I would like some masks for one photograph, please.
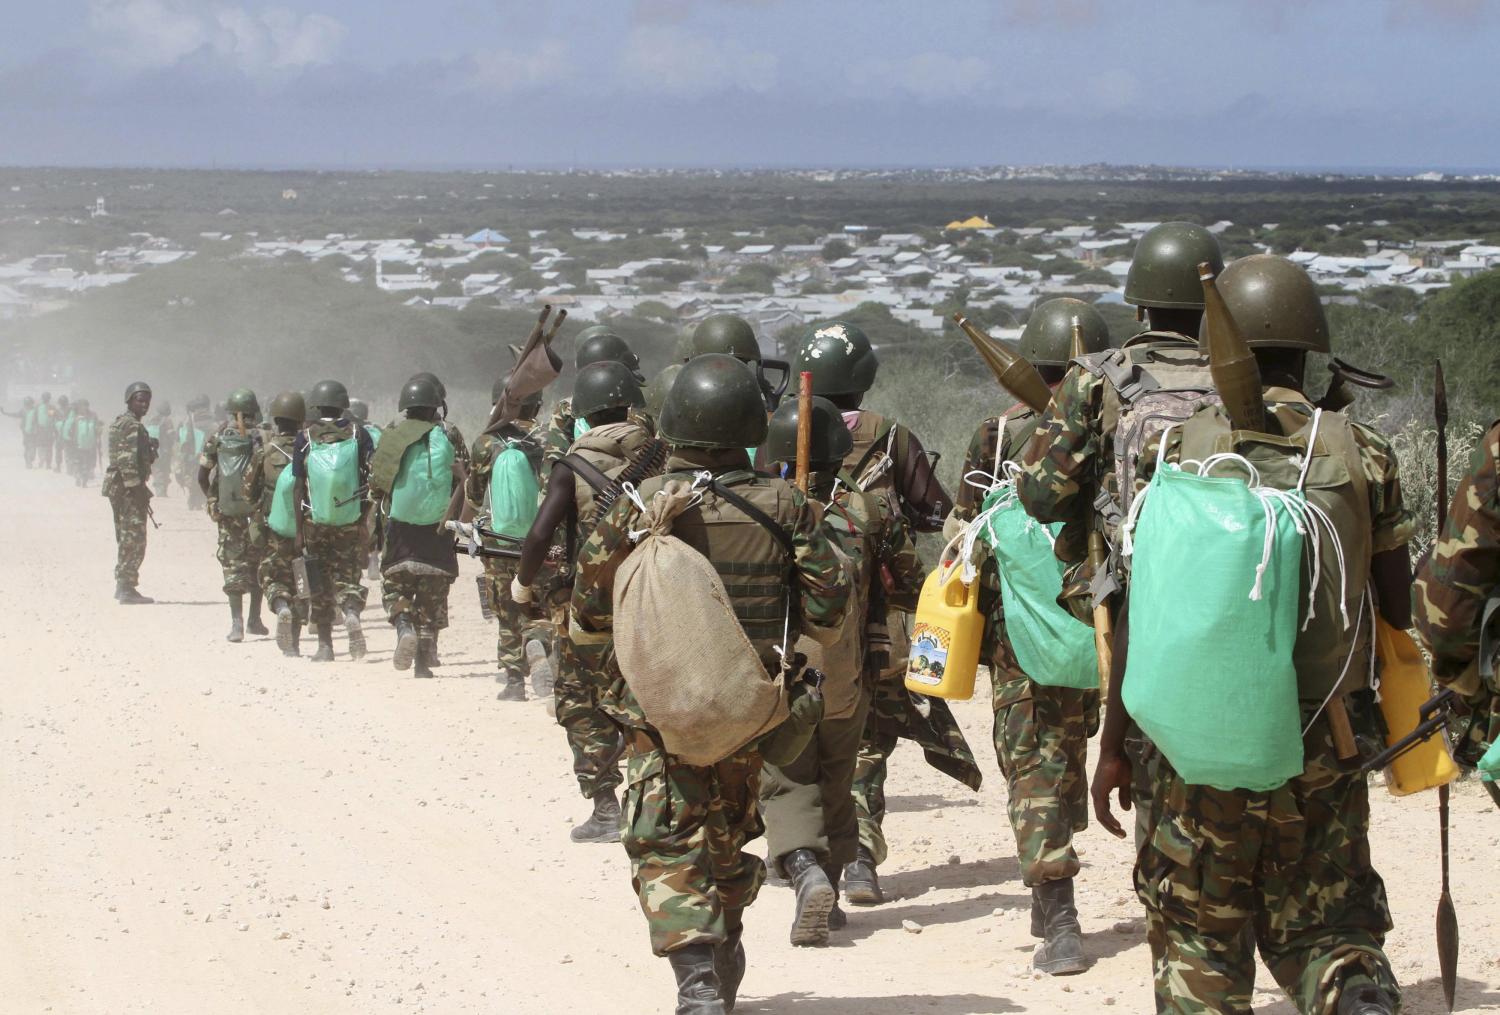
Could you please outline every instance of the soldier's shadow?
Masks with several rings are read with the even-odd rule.
[[[1448,1011],[1443,995],[1440,977],[1433,976],[1411,983],[1402,985],[1402,1010],[1410,1015],[1435,1015]],[[1458,976],[1456,983],[1454,1012],[1492,1010],[1500,1005],[1500,985]],[[1271,1003],[1254,1009],[1256,1015],[1295,1015],[1297,1009],[1284,996]],[[1264,985],[1272,989],[1276,989],[1272,982]],[[1262,986],[1258,978],[1257,988]]]
[[[957,807],[979,807],[978,797],[950,797],[937,794],[924,794],[922,795],[891,795],[886,798],[887,811],[892,813],[936,810]]]
[[[869,909],[850,907],[848,928],[844,931],[836,932],[831,939],[831,945],[846,947],[879,931],[899,929],[907,919],[924,927],[960,923],[983,919],[998,909],[1029,910],[1031,903],[1029,895],[1023,896],[986,893],[971,898],[923,905],[886,905]]]
[[[906,1015],[914,1011],[938,1013],[942,1015],[1002,1015],[1026,1010],[1007,999],[974,994],[928,995],[903,995],[831,998],[819,997],[803,992],[787,992],[762,999],[740,998],[736,1012],[794,1012],[800,1015]]]
[[[153,604],[159,606],[215,607],[220,607],[226,604],[223,600],[199,601],[173,600],[157,599]]]
[[[934,890],[971,887],[987,885],[999,887],[1011,885],[1018,891],[1025,891],[1020,881],[1019,863],[1014,856],[952,864],[936,864],[920,869],[881,874],[881,882],[888,895],[897,900],[913,899]]]

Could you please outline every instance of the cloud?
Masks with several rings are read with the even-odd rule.
[[[464,58],[458,74],[458,86],[471,90],[490,93],[511,93],[554,83],[565,79],[570,71],[568,54],[561,41],[549,40],[525,51],[499,49],[475,52]]]
[[[251,75],[300,70],[329,63],[337,53],[346,32],[345,26],[334,18],[318,13],[302,15],[280,7],[254,11],[243,6],[197,3],[187,0],[92,0],[88,24],[99,37],[104,53],[115,63],[129,70],[160,70],[194,57],[203,57]]]
[[[626,84],[639,90],[663,94],[700,95],[709,92],[740,90],[757,93],[768,93],[777,83],[779,60],[774,54],[749,48],[732,40],[722,42],[701,33],[670,25],[642,25],[631,30],[623,45],[619,66]]]

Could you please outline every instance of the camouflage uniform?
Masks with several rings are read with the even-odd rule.
[[[617,669],[612,668],[600,700],[601,708],[629,731],[622,840],[632,864],[632,881],[648,923],[653,952],[659,956],[695,944],[722,944],[741,927],[743,910],[753,902],[764,879],[764,862],[744,847],[763,831],[757,804],[757,782],[762,759],[753,745],[711,766],[692,766],[667,753]],[[849,581],[811,506],[789,483],[752,474],[744,452],[679,449],[667,462],[668,475],[684,479],[705,468],[776,520],[792,537],[804,630],[837,628],[847,607]],[[581,548],[572,611],[576,623],[591,642],[607,639],[612,621],[612,577],[632,546],[627,535],[639,513],[631,501],[620,498]],[[676,521],[675,534],[714,561],[714,534],[700,519],[708,508],[718,511],[720,522],[713,528],[738,530],[761,563],[787,560],[779,541],[746,516],[741,524],[723,524],[739,510],[707,490],[701,508],[690,508]],[[779,621],[741,621],[769,670],[780,667],[774,647],[783,637]],[[648,498],[666,482],[664,477],[643,482],[641,496]],[[749,594],[752,607],[765,598],[744,591],[730,594],[733,602]],[[763,586],[774,594],[788,585]]]
[[[537,640],[549,655],[553,646],[554,627],[548,618],[532,616],[510,598],[510,585],[516,574],[518,560],[485,557],[483,561],[485,577],[498,622],[497,659],[500,670],[520,675],[527,671],[525,648],[528,641]],[[466,496],[472,510],[480,513],[487,503],[493,462],[511,441],[526,454],[535,473],[539,478],[543,450],[537,439],[537,426],[533,420],[519,420],[502,428],[495,434],[483,434],[475,440],[471,453],[471,466],[466,483]],[[555,583],[556,569],[545,566],[540,584],[549,585]]]
[[[87,417],[80,417],[76,425],[75,436],[75,475],[78,487],[85,487],[91,482],[100,457],[99,420],[91,411]]]
[[[566,454],[577,437],[577,420],[572,411],[571,399],[560,399],[554,406],[553,413],[543,436],[543,454],[541,474],[544,481],[550,473],[551,463]]]
[[[205,506],[205,497],[196,482],[196,472],[202,448],[214,426],[213,420],[206,412],[190,412],[177,431],[177,444],[174,465],[174,477],[177,483],[187,491],[187,503],[190,510],[196,510]]]
[[[52,448],[56,435],[56,424],[55,411],[50,401],[38,403],[34,417],[33,446],[38,468],[50,468]]]
[[[207,437],[197,463],[201,468],[214,471],[209,481],[208,513],[217,523],[217,559],[223,571],[223,590],[227,595],[246,594],[257,586],[259,568],[265,551],[266,537],[263,527],[253,515],[235,517],[220,514],[217,480],[218,452],[221,437],[228,433],[238,434],[237,428],[228,424]],[[255,441],[257,450],[260,443],[258,429],[250,429],[249,433]]]
[[[1482,437],[1457,488],[1434,549],[1419,569],[1412,598],[1415,627],[1432,654],[1434,677],[1463,696],[1472,714],[1463,724],[1465,733],[1456,753],[1465,764],[1473,765],[1500,736],[1500,672],[1492,661],[1483,673],[1479,653],[1485,609],[1500,596],[1500,443],[1499,421]],[[1500,643],[1500,620],[1490,617],[1488,644]]]
[[[839,869],[856,858],[860,828],[852,794],[855,765],[866,722],[876,672],[889,667],[888,657],[871,658],[867,629],[872,616],[883,621],[887,607],[912,612],[925,576],[909,527],[887,493],[864,494],[850,488],[847,477],[832,500],[834,473],[820,473],[813,476],[812,499],[828,505],[823,515],[823,533],[849,559],[853,579],[843,638],[857,643],[857,672],[839,673],[829,667],[834,653],[821,651],[812,639],[802,638],[797,647],[825,670],[825,714],[808,746],[797,759],[785,766],[766,765],[762,772],[760,798],[765,814],[769,856],[775,864],[796,849],[812,850],[837,885]],[[891,576],[894,589],[887,595],[880,576],[882,567]],[[841,697],[852,701],[841,714],[837,703]],[[836,687],[850,685],[842,695]]]
[[[313,523],[309,513],[304,525],[304,551],[306,556],[320,564],[323,580],[310,606],[310,619],[313,624],[331,624],[341,609],[363,610],[367,600],[367,591],[361,580],[366,563],[367,535],[362,521],[340,527]],[[319,420],[309,424],[296,440],[293,467],[300,481],[305,482],[307,448],[310,442],[335,443],[351,437],[351,424],[339,421]],[[356,435],[360,440],[360,477],[362,486],[367,476],[369,448],[368,437],[360,429]]]
[[[152,469],[151,481],[155,494],[164,497],[169,495],[174,453],[177,443],[177,426],[168,414],[162,414],[148,424],[148,429],[158,441],[158,455]]]
[[[155,457],[144,425],[128,411],[115,418],[109,431],[108,464],[101,492],[111,502],[117,542],[117,563],[114,574],[118,584],[134,587],[138,584],[140,566],[144,559],[147,540],[147,525],[150,491],[146,484]]]
[[[267,520],[271,507],[271,497],[280,473],[291,464],[296,434],[273,433],[266,436],[254,451],[244,479],[245,496],[257,505],[254,517],[266,541],[259,563],[257,576],[265,601],[274,607],[279,599],[292,606],[294,617],[299,623],[305,621],[303,603],[295,598],[293,562],[297,555],[295,537],[283,537],[269,528]]]
[[[1087,741],[1099,729],[1099,691],[1050,686],[1035,682],[1019,666],[1006,634],[996,564],[987,556],[980,575],[980,608],[986,619],[982,651],[990,672],[994,716],[993,737],[998,764],[1008,784],[1008,812],[1024,883],[1029,887],[1077,876],[1080,865],[1071,837],[1087,828],[1088,802],[1086,765]],[[1005,413],[1002,437],[1000,416],[986,419],[973,435],[961,474],[964,478],[952,516],[966,524],[978,516],[984,493],[968,480],[975,472],[1001,479],[996,460],[1013,461],[1037,424],[1035,414],[1021,405]]]
[[[1256,945],[1273,975],[1303,1015],[1332,1015],[1352,976],[1376,985],[1394,1002],[1400,992],[1381,945],[1392,925],[1382,880],[1372,866],[1368,841],[1369,817],[1368,785],[1358,759],[1339,761],[1325,715],[1319,715],[1304,739],[1304,772],[1271,791],[1227,790],[1184,783],[1164,756],[1158,756],[1153,773],[1154,829],[1138,856],[1134,877],[1137,894],[1146,908],[1159,1010],[1184,1013],[1249,1011],[1254,981]],[[1372,555],[1403,547],[1414,526],[1402,498],[1395,457],[1386,438],[1355,423],[1352,430],[1368,493]],[[1268,429],[1288,435],[1304,425],[1312,409],[1305,400],[1284,389],[1266,389]],[[1157,457],[1154,446],[1140,455],[1136,487],[1146,484]],[[1322,695],[1304,696],[1301,722],[1305,726],[1320,707]],[[1173,430],[1168,453],[1180,442],[1180,430]],[[1325,675],[1298,673],[1299,683]]]

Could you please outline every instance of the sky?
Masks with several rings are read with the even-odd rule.
[[[0,163],[19,165],[467,168],[946,166],[1126,163],[1222,167],[1500,168],[1500,0],[345,0],[4,0],[0,44]]]

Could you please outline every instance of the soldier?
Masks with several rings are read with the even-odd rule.
[[[1257,254],[1229,265],[1217,285],[1254,352],[1264,388],[1267,433],[1290,462],[1284,468],[1327,518],[1340,545],[1336,565],[1326,549],[1318,588],[1332,595],[1313,615],[1300,595],[1293,660],[1301,709],[1303,771],[1273,790],[1223,789],[1185,782],[1162,753],[1152,765],[1154,826],[1137,859],[1134,885],[1147,913],[1158,1008],[1169,1012],[1249,1011],[1254,982],[1256,951],[1300,1012],[1345,1015],[1389,1015],[1399,1009],[1399,989],[1381,945],[1392,924],[1382,881],[1370,862],[1368,785],[1358,757],[1340,759],[1326,706],[1343,710],[1355,680],[1370,672],[1373,637],[1362,597],[1368,580],[1381,616],[1397,630],[1410,626],[1410,567],[1407,546],[1414,524],[1403,502],[1395,457],[1388,441],[1373,430],[1327,410],[1318,417],[1303,391],[1307,353],[1330,353],[1329,331],[1316,288],[1303,270],[1285,259]],[[1099,822],[1118,837],[1125,834],[1109,810],[1109,794],[1130,786],[1122,696],[1132,672],[1119,666],[1125,679],[1112,681],[1092,793]],[[1175,462],[1251,445],[1235,440],[1223,410],[1211,405],[1169,431],[1163,460]],[[1142,489],[1156,466],[1158,450],[1150,446],[1139,456],[1134,483]],[[1116,640],[1117,654],[1129,651],[1130,617],[1127,605]]]
[[[1500,637],[1500,535],[1500,424],[1499,420],[1489,428],[1476,447],[1466,473],[1461,477],[1432,553],[1421,564],[1411,598],[1416,628],[1431,653],[1434,678],[1461,696],[1469,712],[1466,731],[1455,753],[1460,762],[1471,767],[1500,737],[1500,655],[1495,652]]]
[[[54,444],[54,471],[62,471],[65,467],[70,474],[73,470],[75,427],[77,416],[77,407],[65,396],[59,396],[57,411],[61,414],[61,420],[58,426],[57,438]]]
[[[437,382],[418,376],[408,381],[401,391],[397,407],[406,417],[384,431],[382,441],[371,460],[369,475],[370,498],[381,507],[381,516],[385,519],[382,564],[382,599],[389,620],[397,632],[392,664],[401,672],[414,666],[414,676],[429,679],[439,631],[446,627],[448,591],[458,572],[452,536],[441,524],[458,478],[455,452],[437,418],[443,400]]]
[[[1089,357],[1070,367],[1022,453],[1016,490],[1028,514],[1042,522],[1063,523],[1054,546],[1058,557],[1073,568],[1066,588],[1087,589],[1089,576],[1083,575],[1088,531],[1098,525],[1112,542],[1125,507],[1116,471],[1122,444],[1137,452],[1145,435],[1145,424],[1129,426],[1129,434],[1116,434],[1122,418],[1135,404],[1161,400],[1163,390],[1182,394],[1150,415],[1183,419],[1205,401],[1213,386],[1206,354],[1197,347],[1204,304],[1197,265],[1207,261],[1217,273],[1224,265],[1216,237],[1200,225],[1167,221],[1146,232],[1138,242],[1127,277],[1124,299],[1146,317],[1147,330],[1128,338],[1114,355]],[[1138,849],[1149,829],[1150,764],[1155,752],[1144,736],[1132,727],[1125,742],[1137,783],[1132,787]],[[1111,596],[1108,605],[1117,610],[1119,596]]]
[[[80,399],[76,404],[77,416],[74,429],[74,473],[77,487],[86,488],[92,479],[101,456],[98,416],[91,410],[87,399]]]
[[[380,554],[378,541],[381,531],[377,504],[373,509],[368,520],[368,537],[369,549],[366,571],[367,580],[374,582],[380,575]],[[368,422],[369,411],[368,404],[360,399],[351,398],[348,413],[350,419],[365,429],[371,440],[374,447],[378,449],[382,430],[378,425]]]
[[[51,393],[44,391],[40,397],[34,418],[35,422],[34,437],[35,459],[39,468],[50,468],[58,421],[52,401]]]
[[[637,386],[646,383],[640,372],[639,359],[626,342],[603,325],[595,325],[583,330],[576,339],[575,370],[580,373],[586,367],[597,362],[612,361],[624,364],[634,377]],[[569,448],[586,430],[586,424],[580,425],[580,414],[575,411],[569,398],[557,401],[544,438],[545,447],[543,464],[544,478],[550,471],[552,462],[566,454]]]
[[[366,560],[365,518],[368,508],[367,486],[373,446],[367,433],[343,417],[349,402],[346,388],[339,381],[325,380],[314,385],[307,400],[316,417],[296,439],[292,466],[297,486],[297,502],[308,506],[302,521],[301,549],[318,577],[313,582],[310,618],[319,641],[312,662],[333,661],[332,627],[336,609],[342,611],[350,657],[357,662],[367,651],[360,618],[368,594],[360,579]]]
[[[744,448],[760,444],[768,432],[763,398],[754,374],[729,356],[706,354],[685,365],[661,412],[662,437],[672,448],[667,475],[644,481],[639,494],[646,502],[672,478],[690,480],[704,471],[713,475],[713,485],[701,488],[702,500],[675,519],[672,532],[710,560],[721,574],[734,576],[726,589],[746,634],[770,673],[783,666],[776,648],[786,634],[784,616],[800,616],[802,632],[827,636],[839,627],[848,604],[849,581],[810,504],[788,482],[754,473]],[[709,767],[694,766],[667,752],[625,682],[615,673],[602,702],[628,730],[628,822],[622,837],[632,864],[632,880],[649,926],[652,951],[669,959],[678,984],[678,1011],[709,1015],[731,1010],[746,966],[741,937],[744,911],[754,900],[764,879],[763,861],[743,848],[762,831],[755,792],[762,757],[754,743]],[[640,512],[631,498],[619,498],[582,547],[572,609],[578,625],[593,638],[608,638],[612,622],[612,580],[618,566],[634,547],[627,536]]]
[[[156,451],[141,421],[150,406],[151,388],[145,382],[135,382],[127,387],[125,394],[126,411],[115,419],[109,432],[109,460],[101,492],[111,502],[117,542],[116,601],[125,605],[148,604],[154,601],[138,592],[139,569],[145,554],[151,493],[147,483]]]
[[[906,427],[862,406],[864,396],[874,384],[879,362],[865,334],[853,324],[838,322],[812,328],[800,339],[792,367],[794,375],[810,370],[814,394],[828,398],[842,411],[854,444],[843,465],[859,491],[889,491],[915,532],[938,532],[952,505],[917,437]],[[887,652],[891,665],[878,678],[856,769],[853,792],[861,830],[858,857],[843,870],[848,901],[864,906],[883,901],[876,870],[888,853],[882,827],[885,810],[884,787],[888,758],[901,737],[916,740],[933,766],[976,790],[981,777],[970,750],[945,701],[928,698],[922,707],[903,685],[908,653],[905,616],[895,611],[889,615],[887,633],[876,635],[876,650]]]
[[[223,571],[223,589],[230,605],[231,627],[226,639],[232,643],[242,642],[245,634],[244,597],[250,595],[248,631],[259,637],[270,633],[261,620],[262,593],[257,576],[267,538],[254,516],[255,501],[245,495],[245,482],[252,458],[261,443],[258,399],[249,388],[238,388],[230,394],[226,408],[234,416],[206,439],[200,456],[197,483],[206,500],[206,512],[218,527],[217,558]]]
[[[486,596],[498,621],[497,658],[501,688],[496,698],[503,701],[524,701],[527,675],[532,679],[533,695],[550,694],[553,681],[545,663],[532,668],[528,661],[527,646],[532,641],[539,643],[543,656],[552,652],[553,630],[547,619],[533,616],[513,601],[510,592],[518,561],[485,556],[483,581]],[[492,433],[481,434],[474,443],[470,456],[472,465],[465,486],[469,506],[477,515],[486,515],[494,494],[504,495],[507,491],[493,489],[495,484],[509,479],[492,471],[498,458],[512,448],[525,457],[533,483],[539,483],[542,458],[542,426],[536,421],[541,409],[540,391],[519,408],[517,418]],[[492,388],[492,405],[501,399],[507,380],[501,377]],[[490,517],[491,528],[500,523]],[[534,518],[535,500],[530,507]],[[495,540],[486,543],[494,548]]]
[[[863,493],[839,470],[853,443],[839,410],[825,398],[813,398],[809,499],[824,506],[821,530],[850,563],[850,602],[837,642],[825,649],[805,636],[796,646],[823,675],[824,715],[806,749],[790,763],[779,767],[768,762],[762,771],[760,787],[771,865],[790,882],[797,897],[791,935],[792,945],[825,945],[830,931],[841,929],[848,919],[837,904],[840,872],[856,858],[860,837],[851,786],[876,674],[889,668],[889,660],[869,652],[868,629],[871,623],[884,627],[887,608],[914,611],[925,575],[906,523],[887,492]],[[763,449],[769,461],[796,467],[799,403],[788,400],[772,416]],[[881,572],[891,576],[888,592]]]
[[[297,554],[297,515],[294,476],[288,469],[293,460],[295,443],[306,416],[306,407],[301,392],[287,391],[277,395],[270,404],[269,414],[275,430],[255,448],[244,479],[244,495],[255,507],[254,517],[266,539],[257,574],[259,590],[277,618],[276,641],[285,656],[295,657],[300,654],[299,642],[301,627],[307,620],[302,602],[295,595],[293,562]]]
[[[3,410],[4,414],[18,419],[22,440],[23,458],[27,469],[31,469],[35,452],[34,444],[36,400],[29,396],[25,396],[21,410],[15,413]]]
[[[171,403],[164,400],[159,404],[151,422],[147,424],[148,434],[158,441],[158,456],[152,472],[152,485],[156,496],[163,497],[169,496],[173,462],[177,440],[177,427],[171,416]]]
[[[774,412],[786,390],[790,376],[790,366],[784,361],[765,359],[753,330],[747,321],[736,315],[724,313],[707,316],[696,326],[689,339],[688,358],[709,353],[729,354],[749,366],[755,374],[765,399],[768,413]],[[781,372],[779,380],[774,382],[766,376],[766,366]]]
[[[596,515],[595,498],[635,462],[652,453],[652,433],[631,410],[644,404],[634,370],[622,362],[605,359],[585,365],[575,380],[571,407],[585,425],[585,432],[570,445],[566,454],[554,459],[543,499],[525,540],[510,591],[511,598],[524,608],[533,608],[533,588],[551,548],[560,536],[569,550],[569,568]],[[582,794],[593,802],[593,813],[570,833],[573,842],[611,842],[619,840],[620,807],[614,791],[620,783],[619,761],[623,748],[619,727],[598,708],[604,680],[602,660],[574,637],[569,624],[558,630],[559,673],[554,688],[557,722],[565,730],[574,760],[574,771]]]
[[[1044,940],[1032,958],[1035,968],[1055,976],[1076,973],[1086,968],[1073,890],[1080,863],[1071,838],[1087,826],[1087,740],[1099,729],[1099,692],[1039,683],[1021,668],[1006,632],[995,559],[987,554],[980,572],[980,607],[986,619],[983,653],[991,677],[994,746],[999,767],[1008,784],[1008,812],[1024,884],[1032,890],[1032,934]],[[961,472],[963,479],[949,525],[973,523],[988,492],[1005,479],[1004,463],[1015,463],[1037,425],[1037,414],[1022,403],[983,421],[973,435]],[[1036,367],[1051,388],[1062,381],[1070,355],[1074,319],[1082,325],[1088,353],[1109,348],[1108,325],[1091,305],[1075,299],[1059,297],[1035,307],[1019,339],[1017,351]]]
[[[187,404],[187,414],[177,430],[174,467],[174,477],[177,483],[187,491],[189,511],[197,510],[205,506],[203,494],[196,481],[198,463],[208,436],[215,428],[211,414],[211,401],[207,395],[200,395]]]
[[[675,378],[682,368],[683,364],[675,363],[667,366],[654,377],[643,390],[645,400],[644,413],[653,421],[659,419],[667,395]]]
[[[378,446],[382,431],[380,427],[369,422],[369,410],[368,405],[364,400],[352,398],[350,402],[349,414],[352,419],[365,428],[374,443]]]

